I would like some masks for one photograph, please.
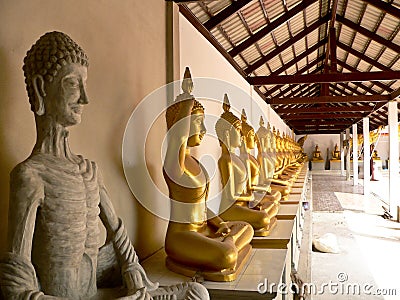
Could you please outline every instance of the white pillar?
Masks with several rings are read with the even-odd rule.
[[[353,162],[353,184],[354,186],[358,185],[358,156],[357,152],[358,148],[357,137],[357,124],[353,124],[352,127],[352,142]]]
[[[344,174],[345,176],[344,167],[344,151],[343,142],[345,138],[344,139],[344,134],[342,131],[340,134],[340,168],[342,177]]]
[[[398,125],[398,116],[397,101],[390,101],[388,106],[389,140],[389,206],[390,212],[393,216],[395,220],[399,221],[398,208],[400,204],[398,195],[399,185],[399,154]]]
[[[363,120],[363,136],[364,142],[363,146],[364,150],[364,156],[363,160],[364,170],[364,195],[369,195],[370,189],[370,151],[369,130],[369,117],[364,117]]]
[[[350,153],[349,144],[348,145],[346,153],[346,180],[350,180]],[[346,129],[346,139],[348,143],[349,143],[350,139],[350,128]]]

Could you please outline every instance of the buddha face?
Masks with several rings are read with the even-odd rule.
[[[45,94],[44,98],[45,112],[45,116],[51,116],[55,122],[65,127],[75,125],[81,123],[81,116],[83,109],[83,105],[87,104],[88,100],[86,91],[87,67],[77,63],[72,63],[62,67],[52,82],[45,82]]]
[[[194,111],[193,111],[190,117],[191,118],[189,136],[187,143],[189,147],[199,146],[206,132],[206,129],[204,123],[204,112],[201,110],[196,110]]]
[[[232,125],[229,133],[230,137],[230,143],[231,147],[236,148],[240,146],[241,144],[241,127],[240,125],[236,127]]]
[[[254,130],[250,130],[247,135],[246,138],[246,145],[248,149],[254,149],[255,147],[255,134]]]

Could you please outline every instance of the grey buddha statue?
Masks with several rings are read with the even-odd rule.
[[[199,283],[184,283],[169,287],[160,287],[149,280],[140,264],[122,221],[116,215],[106,189],[99,169],[96,163],[72,152],[68,144],[69,127],[80,123],[83,108],[88,102],[86,87],[88,60],[83,50],[66,34],[58,32],[51,32],[45,34],[34,44],[25,57],[23,69],[31,108],[34,113],[37,131],[37,141],[30,156],[14,168],[11,174],[8,237],[8,250],[0,264],[0,286],[5,299],[94,299],[101,294],[101,288],[115,288],[115,292],[106,299],[208,299],[208,291]],[[99,226],[100,220],[107,232],[106,243],[99,249]]]

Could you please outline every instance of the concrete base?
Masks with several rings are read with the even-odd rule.
[[[330,170],[341,170],[341,164],[340,160],[330,160]]]
[[[325,170],[325,162],[323,161],[311,161],[312,169],[313,170]]]

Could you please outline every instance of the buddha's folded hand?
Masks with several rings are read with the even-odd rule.
[[[219,222],[219,227],[216,233],[219,236],[225,236],[229,234],[231,230],[228,225],[227,222],[221,222],[220,224]]]

